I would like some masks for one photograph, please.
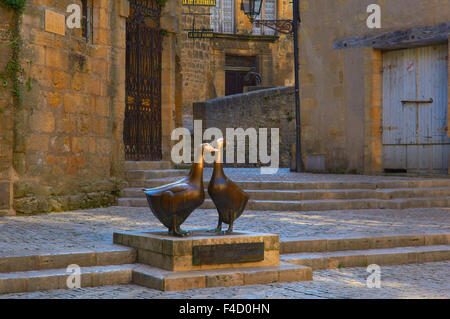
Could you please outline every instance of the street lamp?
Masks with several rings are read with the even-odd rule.
[[[245,15],[252,21],[255,17],[259,16],[261,12],[262,4],[263,0],[242,0],[241,5],[241,10],[244,11]]]
[[[241,9],[249,19],[257,27],[262,25],[286,34],[292,34],[294,39],[294,63],[295,85],[295,101],[296,123],[296,171],[299,172],[303,169],[301,151],[301,132],[300,111],[299,68],[298,45],[298,24],[300,21],[299,0],[293,0],[293,20],[255,20],[255,17],[260,16],[263,0],[242,0],[241,5]]]

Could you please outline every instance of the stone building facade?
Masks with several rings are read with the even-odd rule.
[[[71,4],[81,5],[81,1],[28,1],[21,17],[20,29],[21,43],[19,57],[21,69],[19,76],[21,91],[21,101],[10,96],[12,82],[0,89],[2,95],[1,134],[1,192],[3,214],[57,211],[111,204],[118,189],[123,171],[123,145],[122,136],[124,101],[125,22],[129,9],[127,3],[120,1],[93,1],[90,8],[95,19],[91,22],[92,33],[85,32],[82,28],[68,28],[65,24],[66,8]],[[0,10],[1,20],[14,25],[14,11],[1,6]],[[58,24],[59,34],[48,31],[52,20],[51,13],[63,21]],[[2,69],[12,53],[2,51]],[[9,194],[8,201],[3,200]]]
[[[402,122],[400,111],[389,116],[387,91],[389,87],[400,95],[394,105],[415,113],[413,108],[417,105],[418,110],[429,110],[438,108],[438,96],[426,93],[418,98],[404,95],[399,87],[388,85],[385,78],[383,93],[383,77],[399,66],[386,61],[393,54],[405,55],[405,71],[412,75],[417,71],[417,78],[425,84],[434,82],[439,73],[442,78],[437,85],[441,90],[440,105],[439,123],[435,133],[426,134],[430,140],[438,135],[444,142],[448,129],[448,117],[450,112],[443,112],[448,100],[446,68],[445,58],[448,64],[448,53],[436,58],[429,55],[430,59],[440,64],[438,72],[426,78],[426,68],[419,70],[415,57],[407,58],[408,54],[415,54],[423,65],[426,61],[426,56],[421,60],[421,50],[441,50],[447,44],[450,31],[450,6],[447,0],[426,1],[416,0],[351,0],[339,1],[317,0],[300,0],[300,11],[302,22],[299,32],[300,44],[301,115],[303,160],[307,163],[308,157],[321,155],[326,158],[326,171],[342,172],[379,173],[390,170],[410,173],[409,163],[430,157],[429,162],[441,162],[448,157],[450,144],[431,154],[408,155],[407,160],[402,159],[405,166],[391,167],[386,163],[397,154],[388,153],[388,132],[400,132],[402,126],[415,128],[415,116],[409,121]],[[368,28],[367,20],[370,15],[366,10],[370,4],[378,4],[381,11],[381,28]],[[431,123],[417,111],[417,137],[423,127]],[[404,124],[386,124],[394,117]],[[409,148],[408,142],[396,142],[401,147]],[[423,142],[423,148],[429,147],[430,143]],[[426,104],[418,104],[421,98]],[[444,162],[440,172],[446,167]]]
[[[265,32],[260,31],[256,32],[254,27],[241,9],[241,0],[217,0],[217,6],[220,6],[221,1],[228,1],[233,7],[230,11],[232,18],[226,28],[216,30],[211,38],[203,39],[188,39],[186,29],[192,28],[193,16],[186,13],[210,13],[210,16],[196,16],[196,28],[204,28],[209,29],[215,25],[217,16],[212,12],[219,9],[204,7],[194,7],[190,8],[180,5],[179,12],[179,31],[177,37],[177,101],[176,105],[177,125],[192,129],[192,106],[194,102],[199,102],[227,95],[227,89],[226,74],[234,72],[247,72],[254,66],[262,78],[262,87],[288,86],[293,85],[294,76],[293,59],[293,37],[265,27]],[[292,15],[292,4],[286,0],[271,1],[275,7],[276,15],[266,18],[279,19],[290,19]],[[241,89],[236,93],[242,93]]]
[[[125,158],[124,153],[124,123],[126,99],[127,20],[130,14],[130,4],[127,0],[71,1],[34,0],[27,1],[24,10],[20,15],[0,2],[0,68],[2,76],[0,91],[0,214],[36,213],[112,205],[124,183]],[[170,135],[175,126],[175,48],[177,29],[175,10],[176,1],[168,1],[161,11],[160,28],[165,30],[162,40],[162,55],[158,67],[161,74],[161,123],[162,159],[169,159],[171,147]],[[12,80],[3,73],[12,57],[11,30],[17,23],[21,41],[18,59],[20,70],[16,78],[19,85],[21,98],[17,98],[13,92]],[[72,3],[88,9],[82,12],[83,17],[81,27],[69,28],[67,21],[72,13],[67,9]]]
[[[232,32],[225,33],[217,32],[209,39],[189,39],[186,30],[192,28],[194,16],[188,13],[196,12],[195,28],[211,28],[210,7],[191,8],[176,0],[161,1],[155,0],[34,0],[26,1],[22,14],[6,6],[10,1],[0,0],[0,73],[2,81],[0,88],[0,214],[25,214],[93,207],[114,204],[116,195],[124,185],[125,166],[127,147],[125,141],[127,116],[133,96],[127,64],[132,53],[126,47],[131,39],[126,23],[135,18],[136,10],[145,10],[142,23],[161,35],[161,57],[155,57],[155,69],[160,75],[159,83],[145,82],[148,88],[159,93],[158,103],[148,108],[144,103],[154,103],[152,98],[141,99],[144,110],[160,107],[157,129],[154,133],[160,146],[158,159],[170,161],[171,133],[175,127],[192,125],[192,103],[225,95],[226,60],[228,55],[255,59],[265,86],[291,85],[293,76],[291,65],[292,49],[290,36],[278,34],[252,34],[252,26],[240,10],[240,1],[234,1],[234,19]],[[286,18],[291,7],[288,1],[271,1],[277,5],[277,18]],[[16,61],[21,68],[17,74],[3,81],[15,51],[18,55]],[[16,24],[20,35],[20,49],[13,49],[11,32]],[[78,5],[81,9],[81,26],[74,26],[73,9],[70,5]],[[148,20],[145,15],[146,6],[159,9],[157,20]],[[15,82],[20,92],[20,99],[13,91]],[[139,64],[144,73],[148,66]]]

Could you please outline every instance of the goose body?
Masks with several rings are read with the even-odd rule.
[[[180,227],[193,211],[201,205],[204,201],[205,197],[203,179],[203,167],[204,163],[203,152],[206,150],[215,150],[208,144],[202,144],[197,153],[198,158],[192,166],[189,175],[181,180],[164,186],[144,190],[150,209],[154,215],[164,226],[168,228],[170,234],[177,236],[185,236],[190,233],[182,231]]]
[[[248,194],[244,192],[241,188],[226,176],[223,170],[222,153],[224,142],[222,138],[217,141],[217,150],[212,177],[208,187],[208,193],[213,201],[217,209],[219,217],[218,227],[213,231],[218,232],[222,232],[222,223],[228,224],[229,228],[225,233],[232,233],[234,221],[241,216],[245,208],[249,198]]]

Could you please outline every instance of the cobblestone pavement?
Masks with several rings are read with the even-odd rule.
[[[352,298],[376,299],[387,298],[391,299],[398,298],[421,298],[446,299],[450,298],[450,262],[433,263],[395,266],[386,266],[381,268],[381,288],[367,288],[366,280],[369,275],[364,268],[353,268],[334,270],[323,270],[314,272],[314,281],[306,282],[245,286],[237,287],[197,289],[173,292],[163,292],[134,285],[97,287],[98,288],[85,288],[70,290],[57,290],[20,294],[0,295],[0,299],[21,298],[58,298],[107,299],[116,298],[120,299],[161,298],[212,299],[210,298],[227,299],[237,298],[246,299],[271,299]]]
[[[68,251],[82,248],[87,249],[103,248],[112,244],[113,232],[129,230],[155,230],[164,229],[152,214],[148,208],[110,207],[96,209],[32,216],[0,217],[0,255],[9,255],[35,252]],[[376,236],[393,234],[450,233],[450,208],[428,208],[424,209],[386,210],[323,211],[317,212],[283,212],[247,211],[235,224],[235,231],[250,231],[280,234],[280,239],[307,238],[311,239],[341,236],[347,237],[358,236]],[[217,212],[213,210],[197,210],[191,215],[183,226],[188,229],[193,228],[215,227],[217,222]]]

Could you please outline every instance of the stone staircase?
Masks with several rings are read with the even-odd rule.
[[[421,179],[407,178],[409,179],[378,181],[374,182],[354,181],[307,182],[295,181],[268,181],[234,180],[251,196],[246,210],[274,211],[310,211],[370,209],[398,209],[436,207],[450,207],[450,179]],[[124,189],[118,201],[118,206],[137,207],[148,207],[142,188],[157,187],[175,181],[188,174],[188,170],[182,169],[173,169],[170,162],[127,162],[127,175],[129,187]],[[206,193],[207,198],[200,209],[214,209],[214,205]],[[210,180],[205,177],[205,188]]]
[[[67,266],[75,264],[80,266],[80,275],[81,287],[93,287],[109,285],[118,285],[127,284],[132,281],[132,272],[136,258],[136,250],[127,247],[116,246],[100,251],[95,251],[60,252],[38,253],[34,254],[18,253],[12,256],[6,256],[0,255],[0,294],[13,293],[21,293],[57,289],[68,289],[67,281],[71,273],[68,271]]]
[[[356,238],[341,238],[313,239],[286,241],[280,243],[280,261],[310,267],[314,270],[323,269],[353,267],[367,267],[368,265],[375,264],[379,266],[434,262],[450,260],[450,234],[422,234],[418,235],[398,235],[374,237]]]
[[[138,263],[137,250],[128,247],[117,245],[111,245],[103,250],[79,250],[75,252],[27,253],[18,253],[13,256],[0,255],[0,294],[29,292],[68,288],[67,281],[70,275],[67,271],[68,265],[75,264],[81,266],[81,288],[114,285],[136,284],[148,287],[162,286],[161,290],[174,290],[187,289],[198,286],[198,282],[204,282],[206,286],[233,286],[233,269],[212,270],[188,272],[178,272],[167,277],[166,271],[160,270]],[[349,267],[366,267],[372,263],[380,266],[445,261],[450,259],[450,234],[444,233],[429,233],[431,234],[382,236],[376,237],[316,238],[280,240],[280,268],[274,273],[272,267],[266,267],[268,272],[273,272],[272,276],[265,276],[264,283],[293,281],[290,276],[295,271],[309,272],[320,269],[335,269]],[[244,269],[243,274],[249,278],[247,284],[252,284],[253,271]],[[293,264],[304,268],[293,268]]]

